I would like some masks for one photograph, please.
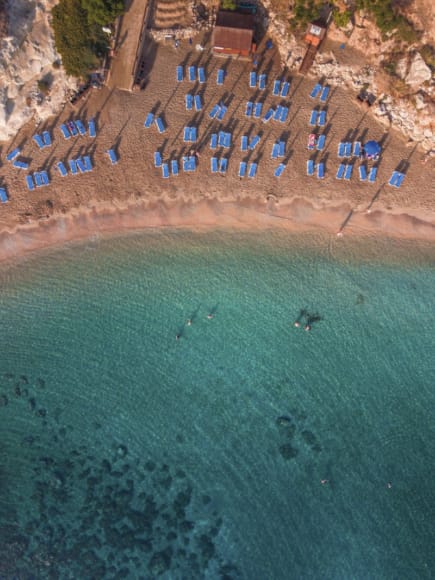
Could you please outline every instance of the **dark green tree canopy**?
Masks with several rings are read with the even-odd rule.
[[[87,12],[89,22],[104,26],[114,21],[124,10],[124,0],[81,0],[82,6]]]

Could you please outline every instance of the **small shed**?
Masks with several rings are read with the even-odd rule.
[[[228,11],[219,11],[217,15],[216,22],[213,32],[212,39],[213,53],[249,57],[254,53],[256,47],[253,41],[255,24],[253,14]]]
[[[314,21],[309,24],[305,36],[305,42],[310,45],[317,47],[319,46],[326,34],[326,27],[324,23],[319,21]]]

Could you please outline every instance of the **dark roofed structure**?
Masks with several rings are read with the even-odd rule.
[[[217,13],[216,23],[213,32],[212,42],[213,46],[213,51],[218,54],[239,55],[249,57],[255,50],[255,45],[253,44],[254,26],[254,16],[251,14],[246,14],[229,11],[221,11]]]

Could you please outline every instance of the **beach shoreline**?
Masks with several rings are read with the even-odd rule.
[[[97,203],[87,208],[80,208],[65,214],[55,214],[45,219],[38,219],[11,229],[0,230],[0,262],[12,260],[49,248],[61,247],[65,244],[90,240],[100,235],[117,235],[135,231],[144,231],[152,229],[185,229],[196,232],[202,232],[220,229],[243,231],[279,230],[291,234],[317,232],[340,238],[340,234],[347,238],[360,237],[405,239],[418,242],[435,242],[435,221],[427,221],[427,214],[411,214],[397,208],[392,212],[377,209],[369,213],[362,210],[353,210],[348,203],[333,204],[317,206],[305,197],[298,197],[279,201],[270,195],[266,201],[247,198],[237,201],[222,201],[215,199],[205,199],[198,201],[171,201],[157,200],[153,201],[133,200],[123,205],[104,202]]]

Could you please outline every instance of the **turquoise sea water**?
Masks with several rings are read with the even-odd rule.
[[[429,255],[397,253],[394,244],[339,246],[321,237],[292,238],[281,234],[155,232],[97,241],[50,252],[0,269],[1,360],[0,365],[0,578],[168,578],[327,579],[432,578],[435,574],[435,473],[435,311],[434,307],[435,271]],[[302,308],[314,318],[311,332],[292,326]]]

